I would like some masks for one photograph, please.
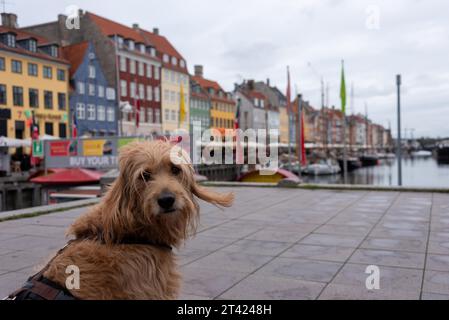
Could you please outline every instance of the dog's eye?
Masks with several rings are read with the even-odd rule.
[[[171,171],[173,175],[179,175],[181,173],[181,169],[179,167],[173,166],[172,165]]]
[[[152,176],[150,172],[146,171],[143,171],[141,175],[143,180],[146,182],[150,181],[151,179],[152,181]]]

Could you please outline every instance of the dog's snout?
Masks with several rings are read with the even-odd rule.
[[[174,194],[170,192],[163,192],[159,197],[158,199],[158,203],[161,208],[167,211],[168,210],[172,209],[176,199]]]

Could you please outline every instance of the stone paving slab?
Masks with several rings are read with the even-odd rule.
[[[191,300],[214,299],[427,299],[449,299],[449,194],[428,193],[324,190],[262,188],[250,187],[224,188],[236,192],[236,201],[233,208],[223,210],[201,202],[201,223],[198,234],[177,252],[184,280],[180,298]],[[78,208],[37,217],[0,223],[0,296],[4,296],[18,287],[55,252],[66,243],[65,230],[73,220],[89,209]],[[372,290],[366,289],[366,268],[371,265],[379,266],[381,288]]]

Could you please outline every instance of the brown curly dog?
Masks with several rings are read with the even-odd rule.
[[[218,206],[230,207],[233,201],[233,194],[220,194],[195,184],[193,167],[189,164],[174,164],[171,155],[173,146],[165,141],[133,142],[120,150],[119,162],[120,174],[100,203],[75,221],[67,233],[76,238],[53,258],[41,274],[43,281],[30,281],[42,289],[37,291],[37,298],[61,298],[48,287],[55,284],[68,295],[78,299],[176,299],[180,290],[181,279],[171,247],[179,247],[189,236],[194,235],[199,218],[199,206],[194,196]],[[80,269],[79,289],[66,290],[67,266],[75,266]],[[31,294],[24,298],[36,296]]]

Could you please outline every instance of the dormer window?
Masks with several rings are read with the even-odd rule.
[[[127,45],[129,50],[135,50],[135,42],[133,40],[129,39],[127,41]]]
[[[156,57],[156,49],[155,48],[151,48],[151,56]]]
[[[177,58],[176,57],[172,57],[171,61],[172,65],[175,65],[176,67],[177,63]]]
[[[166,54],[164,54],[163,57],[163,62],[165,63],[169,63],[169,56]]]
[[[141,53],[145,53],[146,52],[145,45],[140,43],[138,46],[139,50]]]
[[[37,52],[37,41],[33,39],[29,39],[31,40],[28,40],[28,50],[32,52]]]
[[[184,60],[180,60],[180,66],[183,68],[185,68],[185,61]]]
[[[119,36],[117,38],[118,46],[119,48],[123,48],[124,42],[124,41],[123,37]]]
[[[58,57],[58,47],[54,45],[53,44],[50,48],[50,55],[53,57]]]

